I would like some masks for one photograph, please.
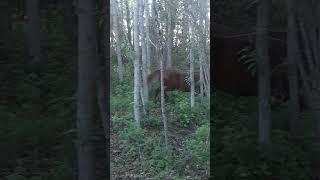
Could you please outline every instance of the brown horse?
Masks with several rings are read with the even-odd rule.
[[[169,68],[171,69],[165,69],[163,73],[164,87],[164,91],[171,91],[178,90],[184,92],[190,92],[190,77],[189,72],[184,71],[177,69]],[[155,96],[159,96],[158,95],[160,91],[160,69],[157,69],[148,75],[147,81],[148,89],[150,89],[152,80],[158,77],[158,89],[157,87]],[[196,87],[196,92],[199,93],[199,84],[200,76],[199,72],[195,72],[194,74],[194,78]]]

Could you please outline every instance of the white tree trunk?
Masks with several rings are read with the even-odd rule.
[[[140,110],[140,103],[139,99],[141,86],[140,87],[141,83],[140,64],[140,59],[139,61],[140,56],[139,47],[139,29],[138,25],[139,17],[139,1],[141,0],[135,0],[134,3],[134,24],[133,28],[134,34],[134,49],[135,53],[134,68],[134,118],[138,125],[140,126],[141,117]]]
[[[194,44],[193,31],[192,26],[191,19],[190,17],[189,24],[189,31],[190,47],[189,53],[190,63],[190,88],[191,88],[190,92],[191,99],[190,97],[191,103],[191,110],[194,111],[195,101],[195,91],[194,74],[194,54],[193,56]]]
[[[28,38],[29,54],[31,57],[31,63],[38,63],[40,60],[40,51],[41,53],[40,44],[40,34],[41,36],[40,29],[40,22],[39,13],[38,0],[27,0],[26,5],[27,6],[26,8],[28,20],[27,26]]]
[[[119,34],[117,12],[117,5],[116,0],[112,0],[114,1],[111,1],[112,8],[111,9],[113,23],[113,27],[114,35],[116,42],[116,50],[118,65],[118,70],[117,68],[118,74],[118,75],[120,82],[123,82],[123,67],[121,51],[121,44]]]
[[[166,63],[167,61],[166,67],[171,68],[172,66],[172,49],[173,35],[172,30],[173,32],[172,27],[172,15],[170,1],[167,1],[167,10],[168,14],[167,29],[167,52],[166,50],[167,54],[167,59]]]
[[[146,52],[147,56],[146,54],[147,62],[147,74],[150,74],[150,67],[151,63],[150,65],[151,58],[150,53],[151,53],[150,40],[149,42],[150,37],[149,24],[150,8],[149,0],[146,0],[145,3],[145,7],[146,21],[145,19],[146,23],[146,31],[145,29],[146,35]]]
[[[140,4],[141,5],[140,10],[140,26],[141,40],[142,58],[142,86],[143,98],[144,112],[147,107],[146,108],[146,103],[148,100],[148,95],[147,78],[148,73],[147,70],[147,61],[148,61],[147,57],[147,53],[145,36],[144,19],[144,6],[143,8],[144,3],[143,0],[139,0],[141,1]]]
[[[142,105],[142,109],[145,116],[147,114],[146,109],[146,83],[147,85],[146,79],[147,77],[145,72],[146,70],[146,53],[144,37],[144,25],[143,12],[144,14],[143,0],[139,0],[139,30],[141,38],[141,54],[140,69],[141,80],[140,91],[140,98]]]
[[[130,46],[131,48],[132,46],[132,38],[131,33],[130,18],[130,11],[129,2],[131,1],[125,0],[126,12],[126,16],[127,28],[128,30],[127,35]]]
[[[169,150],[168,133],[167,117],[166,115],[165,106],[164,89],[164,84],[163,75],[164,65],[163,65],[164,63],[163,56],[160,55],[160,66],[161,72],[160,77],[161,75],[160,79],[161,83],[160,81],[161,87],[161,110],[163,119],[164,131],[165,144],[166,150]],[[161,51],[160,53],[162,54]]]

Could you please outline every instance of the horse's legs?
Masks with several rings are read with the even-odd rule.
[[[158,98],[159,100],[160,101],[162,100],[159,98],[161,98],[160,94],[159,94],[161,90],[160,87],[156,89],[155,94],[155,99]],[[168,100],[169,98],[169,96],[166,91],[164,91],[165,99]]]
[[[158,96],[159,98],[160,87],[156,89],[155,94],[155,100]]]
[[[166,90],[165,92],[164,95],[165,93],[165,97],[169,102],[169,97],[167,93],[166,94]]]

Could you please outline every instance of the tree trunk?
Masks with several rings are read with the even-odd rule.
[[[131,48],[132,46],[132,40],[131,33],[130,18],[130,12],[129,1],[126,0],[125,2],[126,6],[126,14],[127,28],[128,30],[127,34]]]
[[[134,34],[134,49],[135,53],[134,68],[134,117],[139,127],[140,125],[141,118],[140,109],[140,103],[139,99],[141,86],[141,81],[140,76],[141,78],[140,69],[141,66],[140,63],[139,40],[139,28],[138,24],[139,18],[139,1],[141,0],[135,0],[134,3],[134,24],[133,28]]]
[[[145,29],[146,37],[146,50],[147,66],[147,74],[150,74],[150,69],[151,55],[150,57],[151,51],[150,43],[149,38],[150,40],[149,24],[150,8],[149,1],[145,1],[145,7],[146,21],[145,19],[146,23],[146,31]]]
[[[148,101],[148,96],[147,77],[147,61],[148,61],[147,57],[147,53],[145,37],[144,20],[143,15],[144,17],[144,4],[143,0],[141,0],[140,5],[140,26],[141,40],[142,58],[142,87],[141,89],[143,93],[142,95],[143,95],[142,101],[144,108],[144,112],[146,112],[147,105],[146,105]]]
[[[168,133],[167,117],[166,115],[165,106],[164,89],[164,85],[163,74],[164,66],[163,53],[159,52],[163,55],[160,55],[160,67],[161,71],[160,76],[161,94],[161,109],[163,121],[164,129],[165,146],[167,151],[169,150]]]
[[[315,134],[316,138],[315,145],[319,145],[320,141],[320,89],[320,42],[319,38],[320,34],[320,25],[319,21],[320,13],[320,5],[319,1],[294,1],[294,7],[296,7],[296,16],[298,19],[299,30],[298,31],[301,35],[302,42],[303,46],[302,46],[306,56],[306,60],[299,58],[298,61],[298,68],[302,78],[303,87],[304,89],[308,104],[310,107],[314,117],[315,123]],[[320,179],[320,159],[316,157],[312,161],[313,177],[316,179]]]
[[[191,91],[190,96],[191,106],[191,110],[194,111],[195,107],[195,91],[194,74],[194,55],[193,57],[194,44],[193,31],[192,27],[191,18],[189,20],[189,30],[190,46],[189,59],[190,57],[190,89],[191,87],[190,93]]]
[[[271,120],[270,115],[271,117],[270,102],[270,67],[268,51],[268,33],[267,29],[269,22],[269,18],[270,0],[259,0],[257,8],[257,28],[256,45],[257,53],[258,83],[258,103],[259,111],[258,109],[259,127],[259,144],[270,144],[270,134]]]
[[[288,7],[288,30],[287,37],[288,61],[289,65],[288,72],[289,87],[290,99],[289,107],[290,125],[291,132],[294,136],[298,134],[299,127],[298,123],[300,110],[299,107],[298,77],[297,64],[297,58],[299,57],[298,53],[297,28],[295,21],[294,4],[293,0],[289,0],[287,1]]]
[[[104,22],[97,27],[97,32],[98,46],[97,46],[99,58],[98,63],[99,61],[98,72],[97,83],[98,93],[97,91],[98,96],[97,98],[98,100],[99,110],[104,130],[106,153],[106,160],[107,166],[105,170],[106,172],[106,176],[110,178],[110,150],[109,152],[110,146],[110,103],[109,105],[110,99],[109,95],[110,93],[110,84],[107,78],[107,69],[110,73],[110,57],[106,54],[109,54],[109,47],[105,44],[109,44],[109,38],[107,38],[106,34],[109,34],[109,29],[105,27],[109,24],[109,7],[107,5],[105,0],[99,0],[99,11],[101,12],[106,11],[106,13],[102,13],[98,20],[97,24],[99,25],[98,21],[99,22]],[[108,73],[108,77],[110,77],[109,75]]]
[[[166,67],[171,68],[172,66],[172,47],[173,37],[172,33],[173,35],[172,23],[172,19],[171,4],[170,6],[171,1],[167,1],[167,12],[168,16],[167,27],[167,60]]]
[[[202,64],[201,59],[199,63],[200,63],[199,69],[200,67],[200,91],[201,101],[201,105],[203,105],[204,93],[204,81]]]
[[[91,139],[93,134],[94,120],[94,116],[95,112],[94,108],[96,103],[96,75],[97,69],[96,42],[96,34],[95,17],[93,12],[95,11],[95,5],[93,1],[87,0],[79,0],[78,8],[80,10],[78,14],[79,21],[78,28],[79,32],[78,47],[79,60],[78,71],[78,92],[77,115],[77,120],[78,136],[79,140],[78,145],[78,180],[95,180],[95,163],[96,163],[93,144],[90,139]]]
[[[8,47],[10,43],[9,44],[10,37],[9,39],[10,33],[10,19],[9,2],[6,0],[2,0],[0,3],[0,35],[0,45],[2,45],[2,44],[6,47]]]
[[[31,63],[38,63],[40,60],[40,51],[41,53],[40,44],[40,34],[41,36],[40,29],[39,9],[38,6],[38,0],[27,0],[26,6],[28,20],[27,27],[27,34],[28,40],[29,54],[31,61]]]
[[[76,41],[77,35],[77,28],[76,24],[77,20],[75,14],[75,3],[74,1],[76,0],[65,0],[60,4],[62,4],[64,12],[64,21],[65,31],[68,36],[68,38],[72,41]]]
[[[115,0],[113,0],[111,4],[112,6],[111,10],[112,14],[113,25],[113,29],[116,42],[116,50],[118,65],[118,75],[120,82],[123,82],[123,65],[121,51],[121,44],[119,34],[118,24],[117,11],[117,5]]]

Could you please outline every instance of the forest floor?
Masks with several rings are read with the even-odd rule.
[[[161,112],[159,104],[152,106],[150,112],[150,116],[142,124],[142,129],[136,131],[132,126],[133,118],[130,112],[121,110],[112,112],[111,143],[111,173],[112,179],[207,179],[209,172],[209,131],[206,131],[207,135],[206,143],[207,147],[199,147],[200,144],[193,144],[197,139],[196,130],[203,125],[208,127],[209,119],[208,115],[206,120],[200,117],[189,117],[187,113],[184,115],[176,109],[170,106],[179,106],[176,104],[168,104],[167,110],[168,118],[169,140],[171,153],[168,155],[164,152],[163,127]],[[200,157],[193,159],[194,156],[201,156],[201,152],[193,152],[198,148],[191,148],[197,146],[201,151],[205,150],[206,156]],[[188,96],[185,94],[178,96],[178,99],[183,97],[183,100],[188,100]],[[190,118],[185,122],[177,121],[180,117]],[[178,103],[185,103],[180,101]],[[208,114],[209,112],[204,113]]]

